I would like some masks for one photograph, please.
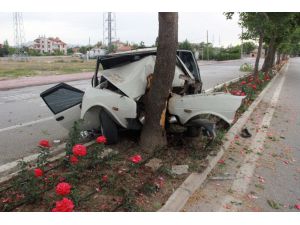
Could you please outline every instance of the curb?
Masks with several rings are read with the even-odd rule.
[[[279,74],[285,69],[288,63],[287,62],[275,76],[271,81],[259,95],[256,99],[250,106],[247,111],[243,113],[243,114],[238,120],[230,129],[226,134],[222,140],[226,140],[220,148],[216,156],[212,156],[208,155],[206,159],[208,160],[208,165],[206,169],[201,173],[191,173],[179,187],[175,191],[169,198],[165,204],[162,208],[157,211],[160,212],[178,212],[182,210],[188,200],[193,194],[204,182],[209,174],[219,161],[222,157],[225,152],[229,147],[234,139],[235,135],[239,132],[246,123],[254,110],[277,79]],[[229,83],[227,82],[221,85]],[[221,87],[220,85],[217,86]]]
[[[14,161],[0,166],[0,184],[8,180],[17,175],[19,171],[20,171],[18,167],[18,162],[21,160],[16,160]],[[65,147],[66,143],[62,143],[64,144],[61,144],[54,149],[52,150],[50,150],[50,157],[48,161],[51,162],[52,162],[65,156]],[[34,154],[23,158],[23,160],[27,163],[35,163],[37,159],[39,154]],[[95,141],[90,141],[90,142],[83,144],[87,147],[95,143]]]
[[[248,74],[243,75],[233,79],[217,85],[215,87],[207,89],[208,90],[204,90],[204,93],[210,93],[214,91],[216,89],[218,89],[224,86],[224,85],[228,85],[232,83],[233,82],[235,82],[243,78],[250,76],[251,74],[248,73]]]
[[[75,76],[71,77],[67,77],[65,76],[69,74],[55,75],[50,75],[43,77],[38,77],[43,79],[38,80],[34,80],[30,81],[29,79],[33,77],[31,77],[27,80],[23,77],[21,78],[4,80],[0,80],[0,91],[6,91],[8,90],[22,88],[36,86],[40,86],[44,85],[53,84],[64,82],[78,81],[81,80],[89,80],[92,78],[93,74],[91,74],[93,73],[89,74],[85,77],[77,77]],[[47,77],[53,78],[50,80],[47,80]],[[54,78],[57,78],[56,81]]]

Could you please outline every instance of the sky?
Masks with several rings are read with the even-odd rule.
[[[103,40],[103,12],[91,12],[87,13],[81,12],[61,12],[57,13],[53,12],[23,12],[23,21],[25,37],[26,42],[32,41],[40,35],[44,35],[47,37],[58,37],[67,44],[78,45],[86,45],[89,43],[94,44]],[[239,36],[241,33],[241,29],[239,25],[237,15],[231,20],[227,20],[222,13],[191,12],[179,13],[179,41],[183,41],[187,39],[191,42],[195,43],[206,42],[206,35],[208,30],[208,40],[216,46],[225,46],[239,44],[240,42]],[[120,41],[132,43],[139,43],[142,41],[148,46],[154,45],[158,32],[158,17],[156,12],[116,12],[116,36]],[[5,12],[0,12],[0,44],[7,40],[12,46],[14,42],[13,25],[13,13]]]

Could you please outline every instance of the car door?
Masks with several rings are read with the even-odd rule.
[[[47,90],[40,94],[41,97],[54,115],[55,120],[59,122],[62,126],[68,130],[72,128],[74,122],[80,119],[81,105],[84,92],[69,85],[64,83],[61,83]]]
[[[183,50],[177,50],[177,54],[182,61],[190,72],[192,73],[195,79],[196,80],[200,82],[201,82],[200,73],[199,67],[198,66],[197,61],[194,56],[194,55],[191,51]]]

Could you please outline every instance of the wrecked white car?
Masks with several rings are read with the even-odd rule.
[[[143,97],[151,84],[156,58],[156,49],[144,49],[140,50],[102,56],[97,59],[97,63],[96,70],[91,82],[91,87],[87,88],[85,92],[70,86],[64,83],[61,83],[41,93],[41,96],[49,108],[54,114],[55,119],[66,129],[71,129],[75,120],[83,119],[83,125],[81,129],[100,129],[102,134],[106,136],[108,143],[116,143],[118,140],[118,132],[122,129],[126,129],[141,130],[144,120],[144,106]],[[165,127],[169,129],[173,125],[182,127],[197,135],[200,129],[205,129],[209,135],[214,136],[214,123],[201,119],[201,115],[215,115],[230,124],[233,122],[236,111],[239,107],[244,97],[236,96],[226,93],[201,93],[202,85],[199,68],[192,52],[184,50],[178,50],[176,66],[172,89],[168,103],[166,123]],[[98,71],[101,64],[103,71]]]

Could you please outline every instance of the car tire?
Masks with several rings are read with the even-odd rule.
[[[99,115],[100,123],[100,127],[102,135],[106,137],[107,143],[108,144],[114,144],[118,142],[118,130],[117,125],[107,112],[106,112],[103,110],[101,110]]]
[[[186,135],[189,137],[198,137],[200,135],[201,129],[197,127],[187,127]]]

